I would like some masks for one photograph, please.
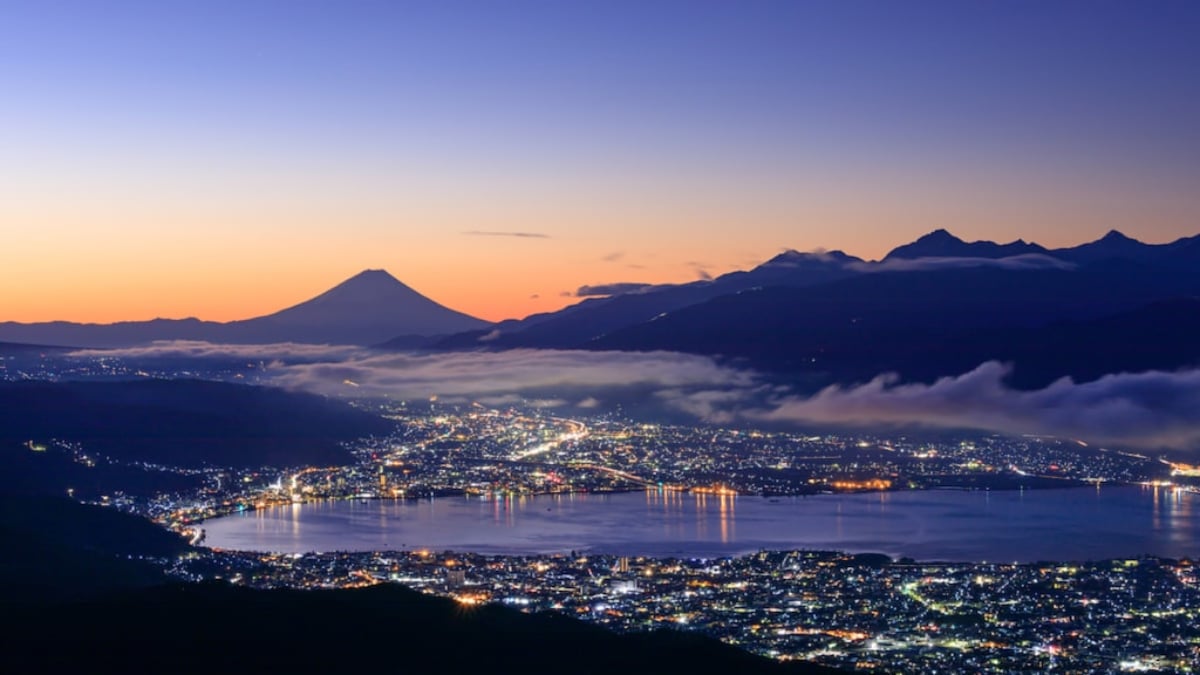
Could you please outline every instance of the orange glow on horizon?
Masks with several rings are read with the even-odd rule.
[[[114,277],[47,279],[34,294],[9,296],[0,306],[0,321],[34,322],[67,321],[83,323],[107,323],[165,318],[170,319],[197,318],[208,321],[227,322],[272,314],[315,297],[367,268],[383,268],[418,292],[446,307],[489,321],[522,318],[535,313],[553,311],[585,299],[574,295],[574,289],[591,281],[564,281],[556,292],[535,292],[549,285],[548,279],[511,277],[501,282],[480,282],[478,286],[455,283],[438,284],[436,279],[424,283],[389,266],[364,266],[360,269],[326,273],[316,280],[300,270],[286,276],[279,274],[264,278],[249,272],[235,277],[191,279],[184,276],[144,275],[121,278]],[[685,272],[673,278],[668,275],[641,275],[635,279],[648,283],[685,283],[696,279]]]
[[[1198,234],[1200,207],[1192,116],[1199,98],[1184,85],[1197,42],[1174,13],[1052,11],[1037,26],[1071,26],[1079,31],[1036,30],[963,3],[953,40],[920,12],[894,11],[897,24],[865,21],[839,5],[740,12],[734,3],[706,3],[685,23],[669,8],[570,8],[529,17],[501,6],[471,13],[433,3],[371,3],[350,13],[333,4],[293,12],[293,3],[271,0],[202,11],[160,2],[152,13],[124,3],[84,3],[69,13],[49,2],[5,7],[5,136],[0,168],[0,322],[110,322],[189,317],[224,322],[264,316],[312,298],[365,269],[382,269],[441,305],[487,320],[519,318],[573,304],[580,286],[619,283],[680,283],[753,267],[784,250],[836,249],[869,260],[941,227],[968,241],[1034,241],[1052,249],[1092,241],[1114,228],[1150,244]],[[1125,53],[1105,40],[1117,15],[1125,13],[1147,29],[1129,32]],[[584,40],[543,40],[546,35],[586,36]],[[1013,43],[1030,47],[1010,59]]]
[[[49,218],[11,234],[0,256],[0,321],[36,322],[65,321],[104,323],[162,318],[230,321],[266,315],[308,300],[365,269],[383,269],[435,302],[485,320],[497,321],[553,311],[582,300],[573,294],[579,286],[622,282],[681,283],[753,267],[784,250],[840,249],[866,259],[878,259],[888,251],[944,224],[948,218],[906,218],[903,226],[885,227],[878,207],[840,214],[822,208],[809,213],[767,208],[735,218],[736,205],[706,216],[687,210],[693,224],[660,212],[641,217],[618,213],[607,216],[573,213],[558,229],[525,224],[518,214],[493,218],[478,230],[545,232],[545,238],[468,235],[467,219],[448,221],[426,213],[413,219],[438,221],[445,226],[435,231],[389,230],[381,216],[373,215],[347,233],[329,232],[329,224],[354,215],[280,213],[267,220],[290,224],[256,227],[239,212],[213,212],[165,219],[172,227],[150,228],[150,215],[134,213],[141,225],[117,229],[120,213],[95,220],[105,226],[80,231]],[[1098,239],[1106,230],[1082,223],[1078,216],[1053,233],[1028,232],[1004,223],[947,228],[965,240],[988,239],[1004,242],[1023,237],[1053,248]],[[1126,233],[1149,243],[1160,243],[1191,234],[1183,225],[1146,232],[1125,228]],[[628,215],[627,226],[603,230],[607,217],[619,220]],[[763,227],[739,229],[728,223],[761,222]],[[211,219],[228,223],[220,228],[201,227]],[[796,227],[794,222],[820,222],[821,226]],[[85,220],[78,214],[69,214],[71,223]]]

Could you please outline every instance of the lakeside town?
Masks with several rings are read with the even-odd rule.
[[[183,489],[67,495],[149,517],[199,545],[180,558],[157,561],[177,580],[218,580],[260,588],[348,588],[392,582],[455,599],[465,608],[499,602],[527,612],[556,611],[619,631],[694,630],[778,660],[798,659],[856,671],[1023,670],[1186,672],[1200,655],[1200,578],[1192,561],[1147,556],[1105,561],[1025,563],[936,562],[814,550],[770,551],[723,557],[644,557],[585,552],[521,555],[422,550],[286,554],[205,548],[204,521],[226,515],[331,500],[409,500],[456,496],[496,502],[538,495],[646,491],[648,495],[691,494],[732,501],[739,495],[784,496],[937,489],[990,490],[1142,484],[1163,493],[1163,499],[1192,499],[1194,468],[1162,458],[1089,446],[1074,440],[975,434],[921,438],[865,434],[823,435],[646,423],[607,416],[567,418],[534,408],[495,409],[477,405],[372,403],[372,410],[396,422],[395,433],[349,443],[354,464],[327,467],[183,468],[138,462],[124,467],[155,476],[150,485],[179,485]],[[25,444],[27,453],[61,456],[92,472],[118,463],[77,443],[38,438]]]
[[[679,559],[585,554],[506,556],[444,551],[279,554],[202,550],[168,563],[172,575],[189,580],[219,579],[256,588],[353,588],[392,582],[456,600],[466,610],[487,603],[500,603],[525,612],[555,611],[622,632],[666,629],[698,631],[763,655],[782,660],[804,660],[860,672],[1057,672],[1192,672],[1200,655],[1200,573],[1193,561],[1147,557],[1079,563],[1008,564],[924,562],[881,556],[818,551],[765,551],[737,557]]]

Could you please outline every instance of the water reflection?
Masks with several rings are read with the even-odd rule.
[[[806,548],[872,551],[929,559],[982,560],[1093,559],[1149,554],[1177,557],[1200,555],[1200,516],[1192,509],[1196,494],[1160,488],[1108,487],[1098,490],[1089,487],[1078,489],[976,492],[903,492],[764,499],[714,491],[710,495],[653,488],[642,493],[529,496],[502,495],[490,500],[451,498],[428,500],[332,501],[282,506],[205,522],[208,544],[220,548],[298,552],[314,550],[381,550],[402,547],[469,550],[489,553],[551,553],[581,549],[620,554],[710,555],[748,552],[763,548]]]
[[[735,535],[734,524],[736,516],[734,508],[735,506],[736,496],[722,492],[717,496],[720,501],[719,512],[721,535],[721,542],[727,544],[733,541]]]
[[[1152,519],[1152,526],[1156,531],[1161,530],[1162,524],[1160,498],[1159,488],[1155,485],[1145,489],[1151,490],[1153,498]]]
[[[1178,543],[1191,545],[1195,541],[1196,529],[1188,526],[1193,522],[1192,505],[1197,496],[1179,487],[1155,486],[1147,486],[1141,489],[1152,494],[1152,526],[1155,531],[1163,534]]]

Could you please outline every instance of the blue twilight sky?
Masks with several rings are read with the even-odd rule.
[[[1200,2],[467,2],[261,1],[56,2],[0,2],[0,217],[8,242],[0,252],[0,320],[147,318],[156,315],[231,319],[272,311],[367,267],[382,267],[440,302],[493,320],[562,306],[580,284],[681,281],[751,265],[785,249],[838,248],[869,258],[941,226],[969,239],[1032,239],[1053,247],[1096,238],[1112,227],[1151,242],[1200,233]],[[479,236],[471,232],[526,232],[542,237]]]

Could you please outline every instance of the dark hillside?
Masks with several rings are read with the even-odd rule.
[[[114,591],[161,584],[167,582],[160,567],[142,558],[170,558],[190,550],[185,541],[178,536],[146,520],[108,508],[86,505],[62,498],[0,496],[0,538],[5,543],[0,550],[0,606],[40,604],[90,597]]]
[[[391,585],[340,591],[252,590],[216,582],[196,585],[163,586],[33,612],[5,635],[7,664],[20,671],[65,672],[76,670],[111,672],[320,672],[657,673],[690,672],[758,673],[832,673],[837,671],[804,664],[779,664],[701,636],[679,632],[621,635],[565,617],[545,614],[529,615],[498,606],[466,608],[452,601]]]
[[[82,442],[85,448],[116,459],[190,467],[208,465],[246,467],[344,463],[351,459],[339,443],[366,435],[387,433],[393,426],[388,421],[319,396],[276,389],[196,380],[144,380],[107,382],[0,382],[0,443],[52,438]]]

